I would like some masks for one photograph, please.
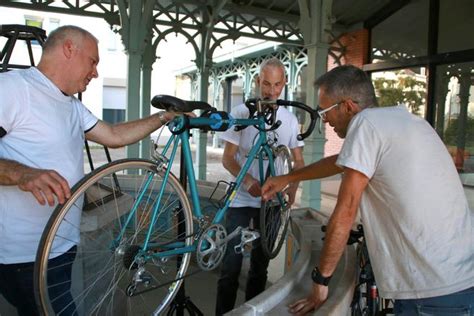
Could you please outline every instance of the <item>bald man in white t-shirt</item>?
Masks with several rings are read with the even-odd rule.
[[[99,120],[73,95],[84,91],[91,80],[98,77],[97,66],[99,62],[97,39],[90,33],[76,26],[62,26],[51,33],[44,45],[41,59],[37,67],[0,74],[0,262],[0,292],[17,310],[19,315],[37,315],[33,289],[33,267],[39,240],[48,219],[57,203],[63,203],[70,195],[70,188],[84,175],[83,164],[83,150],[84,138],[112,148],[132,144],[148,135],[175,116],[171,113],[161,112],[140,120],[111,125]],[[49,263],[58,267],[55,274],[47,277],[58,277],[57,283],[63,285],[51,290],[50,296],[55,310],[59,311],[68,306],[61,315],[73,314],[74,306],[69,290],[72,260],[75,252],[72,247]]]
[[[255,227],[259,227],[261,199],[260,194],[259,170],[257,161],[255,161],[244,178],[243,183],[226,214],[226,229],[229,234],[239,226],[243,228],[249,227],[251,220]],[[234,308],[242,262],[242,254],[235,253],[234,246],[240,242],[237,237],[228,242],[227,249],[224,257],[218,284],[216,303],[216,315],[222,315]],[[257,129],[253,127],[248,127],[240,131],[230,129],[220,135],[225,144],[222,162],[225,168],[235,177],[239,174],[241,167],[245,164],[247,155],[252,148],[253,142],[258,133]],[[294,161],[294,168],[298,169],[304,166],[304,162],[302,152],[303,142],[296,139],[299,132],[299,126],[296,117],[285,108],[279,106],[276,119],[283,123],[272,134],[277,145],[285,145],[289,147]],[[286,83],[285,69],[281,61],[276,58],[271,58],[262,63],[257,83],[260,93],[260,97],[275,100],[279,97]],[[248,277],[244,299],[249,300],[262,292],[265,288],[269,261],[263,253],[260,244],[252,249]],[[248,118],[249,112],[244,103],[234,107],[231,112],[233,118]],[[293,182],[287,191],[289,195],[289,202],[293,203],[299,182]]]

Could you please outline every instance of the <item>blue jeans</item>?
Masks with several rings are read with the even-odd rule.
[[[416,299],[396,300],[394,306],[395,315],[412,316],[412,315],[423,316],[474,316],[474,286],[465,290],[442,296],[420,299]]]
[[[221,269],[220,277],[218,281],[216,304],[216,315],[221,315],[233,309],[235,304],[236,297],[239,284],[238,280],[242,265],[242,254],[235,254],[234,246],[240,244],[240,236],[237,236],[228,242]],[[260,245],[254,245],[251,252],[250,267],[246,288],[245,298],[246,302],[264,291],[267,279],[267,271],[269,260],[264,254]],[[260,220],[260,208],[241,207],[243,208],[229,208],[226,214],[226,223],[225,225],[228,235],[239,226],[245,228],[249,226],[251,219],[253,219],[254,227],[258,229]]]
[[[34,262],[10,264],[0,264],[0,293],[4,296],[6,300],[16,308],[19,316],[26,316],[39,315],[36,305],[34,287]],[[75,306],[70,292],[72,264],[74,260],[76,251],[76,245],[67,252],[49,261],[49,265],[50,273],[48,273],[48,284],[57,284],[49,288],[49,293],[53,308],[57,314],[66,315],[74,315]]]

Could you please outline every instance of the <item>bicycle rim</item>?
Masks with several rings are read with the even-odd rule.
[[[288,205],[286,197],[285,198],[280,192],[275,199],[262,203],[260,214],[260,228],[262,249],[264,253],[268,258],[272,259],[276,257],[280,250],[286,237],[287,230],[290,212],[290,206]],[[275,176],[289,173],[291,171],[292,167],[291,155],[289,150],[286,146],[280,145],[274,151],[274,162]],[[270,174],[270,168],[267,169],[267,178]]]
[[[171,255],[161,258],[157,254],[192,244],[192,217],[189,201],[178,180],[170,173],[160,202],[158,193],[163,183],[164,172],[156,169],[155,163],[146,160],[134,159],[124,159],[106,165],[96,170],[82,180],[74,187],[72,197],[63,205],[59,205],[53,213],[41,238],[35,268],[35,286],[37,303],[43,313],[47,315],[61,314],[92,315],[147,315],[160,313],[171,303],[179,288],[189,264],[191,254]],[[70,282],[64,291],[65,281],[59,282],[54,281],[58,266],[54,261],[65,256],[67,260],[61,263],[59,267],[69,267],[72,272]],[[154,230],[150,236],[148,249],[144,250],[144,241],[151,224]],[[152,210],[157,206],[156,220],[152,219]],[[68,255],[57,256],[75,246]],[[61,294],[56,293],[62,287]]]

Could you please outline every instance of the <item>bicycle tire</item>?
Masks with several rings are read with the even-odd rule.
[[[155,257],[160,251],[172,249],[175,241],[181,246],[191,246],[193,241],[192,234],[193,227],[191,209],[188,198],[176,177],[170,173],[160,202],[154,200],[163,181],[164,172],[152,161],[140,159],[122,159],[100,167],[77,183],[72,190],[72,195],[64,204],[56,207],[43,233],[37,254],[35,269],[35,293],[38,307],[44,315],[66,314],[85,315],[119,315],[158,314],[170,304],[178,291],[189,264],[191,253],[166,257],[162,259]],[[51,294],[55,286],[61,286],[51,281],[53,263],[50,270],[47,264],[68,248],[70,243],[75,245],[74,256],[66,265],[71,267],[70,293],[71,299],[59,307],[58,298]],[[150,236],[151,245],[146,251],[142,251],[147,229],[153,221],[153,232]],[[155,205],[160,207],[155,220],[150,216]],[[127,218],[131,219],[125,227]],[[138,278],[141,282],[132,282]]]
[[[380,297],[377,295],[372,297],[373,293],[372,284],[376,288],[367,247],[364,239],[357,247],[357,273],[358,279],[354,291],[353,298],[351,304],[351,316],[371,316],[380,315]]]
[[[290,206],[288,202],[282,194],[278,192],[276,200],[262,201],[260,213],[260,232],[261,244],[264,255],[271,259],[275,258],[278,254],[286,237],[290,213]],[[285,145],[281,145],[273,150],[274,168],[275,172],[274,176],[286,174],[290,172],[292,168],[292,162],[290,150]],[[271,174],[269,166],[266,173],[266,178],[268,178]]]

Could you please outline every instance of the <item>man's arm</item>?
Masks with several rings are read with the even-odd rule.
[[[262,195],[265,201],[271,198],[278,192],[281,192],[289,183],[323,178],[335,175],[342,172],[342,168],[336,165],[338,155],[334,155],[332,156],[326,157],[318,161],[299,169],[293,171],[286,175],[271,178],[266,181],[262,188]]]
[[[32,193],[41,205],[45,205],[46,201],[51,206],[53,206],[55,201],[54,196],[56,196],[59,203],[64,203],[66,199],[70,197],[70,188],[68,182],[54,170],[47,170],[32,168],[12,160],[0,159],[0,185],[16,185],[22,190]]]
[[[345,249],[347,241],[359,207],[361,196],[369,181],[368,177],[357,171],[349,168],[345,168],[336,206],[329,220],[318,268],[322,276],[327,277],[333,274],[340,259]],[[328,287],[326,286],[313,283],[312,294],[308,297],[298,301],[290,306],[290,311],[297,315],[302,315],[318,307],[326,301],[328,293]]]
[[[235,159],[235,156],[238,150],[238,145],[231,143],[226,141],[225,144],[224,151],[222,159],[222,163],[225,169],[229,171],[234,177],[237,177],[241,169],[241,167]],[[243,186],[252,196],[256,197],[261,195],[261,189],[259,181],[254,178],[250,175],[246,174],[243,180]]]
[[[86,137],[87,139],[106,146],[112,148],[120,147],[134,143],[142,139],[157,129],[163,126],[159,112],[146,118],[117,124],[111,125],[103,121],[99,121],[96,126],[86,133]],[[174,118],[175,114],[170,112],[162,112],[163,119],[167,122]]]

